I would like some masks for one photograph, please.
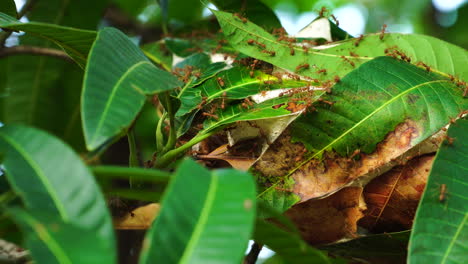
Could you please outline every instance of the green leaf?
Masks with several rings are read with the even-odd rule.
[[[118,30],[111,28],[105,28],[99,32],[91,50],[89,61],[86,68],[82,94],[81,109],[85,139],[88,150],[94,150],[110,139],[119,135],[130,125],[142,108],[147,95],[154,94],[172,89],[183,84],[172,75],[155,67],[144,55],[137,46],[132,43],[130,39]]]
[[[292,141],[303,143],[308,151],[303,160],[298,164],[292,165],[287,171],[275,184],[287,181],[299,175],[307,165],[313,162],[320,162],[324,154],[345,157],[351,156],[353,152],[359,149],[361,153],[371,153],[376,150],[377,145],[384,140],[388,133],[394,131],[398,125],[404,124],[413,129],[411,140],[405,148],[412,148],[437,132],[449,122],[451,118],[468,108],[468,100],[462,97],[463,89],[457,86],[448,79],[410,64],[388,57],[379,57],[361,66],[349,74],[333,87],[330,94],[323,95],[322,99],[333,103],[333,105],[322,103],[315,104],[316,111],[302,115],[290,125]],[[304,201],[315,197],[314,194],[299,193]],[[336,189],[329,189],[330,192],[337,190],[343,185],[337,185]],[[349,178],[344,184],[351,182],[355,178]],[[301,183],[294,183],[294,188]],[[398,148],[395,151],[405,151]]]
[[[192,66],[198,68],[204,68],[208,66],[211,62],[210,56],[208,54],[204,53],[196,53],[191,55],[190,55],[186,58],[180,62],[176,64],[173,68],[179,68],[181,69],[187,66]]]
[[[27,249],[30,250],[33,258],[37,263],[59,263],[63,264],[82,263],[116,263],[115,252],[115,248],[112,243],[108,243],[107,238],[102,237],[92,229],[65,222],[58,218],[36,211],[30,212],[17,208],[12,208],[7,211],[10,215],[20,227],[25,237]]]
[[[467,162],[468,158],[468,142],[466,138],[468,131],[468,120],[462,119],[451,125],[448,132],[449,141],[444,142],[437,154],[422,198],[417,211],[409,246],[408,263],[466,263],[468,259],[466,252],[466,246],[468,242],[468,189],[466,179],[468,172]],[[450,140],[454,141],[450,144]]]
[[[292,132],[293,140],[303,142],[313,153],[312,157],[306,159],[318,158],[326,151],[335,150],[341,156],[351,155],[354,150],[359,149],[365,153],[370,153],[375,150],[377,144],[400,123],[410,120],[417,126],[418,135],[412,138],[411,145],[416,145],[439,130],[449,122],[450,118],[455,116],[468,107],[468,100],[464,99],[462,95],[463,91],[449,80],[439,75],[431,73],[407,63],[387,57],[380,57],[363,65],[348,75],[340,82],[334,86],[330,95],[324,95],[322,99],[336,103],[331,106],[325,104],[317,105],[317,111],[300,117],[292,126]],[[327,127],[326,132],[321,128]]]
[[[46,133],[36,129],[22,126],[8,126],[0,127],[0,151],[4,156],[3,165],[6,176],[12,188],[22,200],[27,209],[41,212],[52,219],[60,219],[67,223],[90,230],[99,237],[100,243],[107,244],[107,248],[114,247],[114,237],[111,220],[105,202],[93,176],[77,154],[59,140]]]
[[[141,47],[141,48],[146,56],[152,61],[157,64],[160,64],[165,70],[170,71],[172,68],[172,53],[168,50],[163,42],[154,42],[152,43],[146,44],[142,46]]]
[[[456,76],[468,81],[468,68],[464,66],[468,58],[468,52],[461,48],[432,37],[414,34],[410,35],[402,34],[385,34],[384,39],[380,41],[380,34],[373,34],[365,36],[356,48],[356,39],[335,43],[339,44],[323,50],[310,49],[306,52],[301,46],[292,46],[296,53],[292,56],[290,43],[279,41],[273,36],[258,26],[249,22],[244,23],[232,14],[220,11],[213,11],[217,18],[226,37],[232,46],[242,53],[267,62],[282,68],[294,71],[298,65],[305,63],[311,65],[310,69],[302,71],[301,75],[322,79],[331,79],[335,75],[344,76],[358,66],[376,57],[385,55],[385,50],[395,47],[406,54],[414,63],[421,61],[439,72]],[[248,45],[249,38],[265,46],[266,51],[275,51],[275,56],[262,52],[263,48],[258,44]],[[321,69],[325,69],[333,75],[329,76],[316,72]],[[353,57],[350,52],[358,55]]]
[[[182,91],[179,95],[181,102],[181,106],[176,114],[178,116],[182,116],[196,109],[205,97],[205,103],[209,103],[216,99],[220,98],[226,100],[243,99],[252,95],[258,94],[262,91],[283,88],[294,88],[307,86],[307,82],[299,80],[299,81],[289,79],[285,79],[280,83],[276,77],[264,73],[260,71],[252,71],[252,77],[249,69],[242,67],[235,67],[220,73],[215,77],[208,80],[201,85],[194,87],[190,87]]]
[[[162,209],[145,238],[141,255],[140,263],[240,263],[252,231],[255,214],[255,184],[252,177],[247,173],[229,169],[210,171],[190,160],[185,160],[181,164],[167,189],[162,202]]]
[[[279,20],[273,11],[266,5],[262,2],[258,0],[252,0],[245,2],[234,0],[225,1],[216,0],[211,1],[216,5],[219,9],[231,12],[235,12],[239,13],[243,15],[250,20],[263,28],[268,30],[272,30],[277,28],[281,28],[281,24]]]
[[[73,58],[80,67],[84,68],[90,48],[96,36],[96,31],[85,30],[68,27],[60,26],[53,24],[34,22],[23,23],[3,13],[0,13],[0,28],[22,31],[42,37],[53,42],[62,48]]]
[[[308,263],[333,263],[322,251],[312,248],[305,242],[301,238],[299,234],[286,231],[267,221],[258,219],[256,222],[254,236],[254,240],[259,243],[265,245],[272,250],[285,261],[285,263],[297,264]]]
[[[0,11],[12,17],[16,18],[17,16],[17,10],[16,5],[14,0],[4,0],[0,2]]]

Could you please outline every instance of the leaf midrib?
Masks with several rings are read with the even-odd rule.
[[[465,215],[463,219],[459,225],[457,229],[457,230],[453,236],[453,239],[451,240],[449,245],[445,252],[445,253],[441,262],[442,264],[445,263],[450,255],[449,254],[451,251],[454,244],[457,240],[457,238],[460,234],[468,219],[468,213],[465,213]]]
[[[69,257],[66,252],[60,245],[53,237],[48,231],[46,227],[44,227],[42,223],[38,221],[34,218],[27,214],[23,214],[24,218],[23,218],[31,227],[31,228],[35,230],[38,236],[48,247],[60,263],[65,264],[74,264]]]
[[[106,117],[108,114],[109,109],[118,90],[123,86],[119,85],[125,80],[127,76],[131,73],[138,67],[142,65],[147,64],[152,65],[149,61],[143,60],[131,66],[119,79],[114,86],[110,95],[106,103],[103,113],[100,118],[97,126],[92,138],[91,138],[90,142],[94,142],[99,133],[102,128],[103,123],[106,119]]]
[[[55,205],[61,217],[64,221],[68,221],[69,217],[62,203],[61,203],[57,193],[52,185],[48,179],[43,172],[39,165],[29,156],[27,151],[15,142],[15,140],[9,137],[4,133],[0,133],[0,137],[1,137],[13,147],[26,161],[33,169],[36,173],[39,179],[40,179]]]
[[[255,33],[238,26],[227,19],[223,17],[221,17],[222,19],[234,27],[258,38],[262,39],[271,43],[285,47],[290,48],[289,46],[280,42],[274,41],[259,35]],[[330,57],[337,57],[335,58],[342,57],[355,59],[366,60],[370,60],[374,58],[375,57],[355,57],[348,55],[339,55],[324,53],[319,52],[315,51],[312,51],[309,49],[308,53],[312,53],[312,54]],[[292,46],[293,49],[304,54],[306,53],[303,49],[296,46]]]
[[[206,198],[202,207],[202,212],[200,213],[199,220],[196,225],[194,229],[190,240],[179,262],[180,263],[188,263],[198,242],[205,227],[213,207],[215,196],[216,198],[216,192],[218,188],[218,181],[219,181],[218,177],[213,174],[215,173],[210,173],[210,177],[211,179]]]

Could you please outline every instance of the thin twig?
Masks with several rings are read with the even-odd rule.
[[[243,264],[255,264],[258,258],[259,254],[263,247],[263,245],[261,245],[256,242],[254,242],[251,247],[250,251],[246,257],[245,256]]]
[[[73,62],[73,59],[66,53],[60,50],[54,49],[46,48],[31,46],[13,46],[15,47],[11,47],[0,49],[0,58],[1,58],[13,55],[20,55],[24,54],[33,55],[38,55],[49,56],[59,58],[65,60],[69,62]]]

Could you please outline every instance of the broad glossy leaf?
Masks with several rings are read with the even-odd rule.
[[[306,263],[332,263],[325,253],[317,249],[312,248],[305,242],[301,238],[299,234],[286,231],[271,223],[264,220],[257,220],[255,225],[254,240],[259,243],[265,245],[277,253],[285,263],[299,264]]]
[[[300,195],[303,201],[335,192],[363,175],[378,176],[369,172],[397,158],[437,132],[459,113],[468,108],[468,100],[462,97],[463,89],[440,75],[428,72],[413,65],[387,57],[380,57],[365,64],[349,74],[333,87],[331,94],[325,94],[322,99],[333,103],[332,105],[321,103],[314,105],[317,110],[299,117],[291,126],[292,142],[302,142],[309,151],[300,162],[292,161],[293,165],[285,168],[279,182],[286,180],[291,176],[296,182],[293,189],[295,193]],[[378,149],[376,144],[384,144],[386,136],[398,128],[405,130],[400,138],[408,138],[397,145]],[[344,166],[334,166],[332,170],[320,171],[323,157],[330,161],[340,159]],[[357,150],[364,155],[358,164],[349,158]],[[333,182],[323,182],[322,177],[328,178],[333,177]],[[378,157],[380,164],[374,164],[371,157]],[[360,163],[366,165],[361,171]]]
[[[210,56],[208,54],[204,53],[200,52],[202,53],[196,53],[188,56],[188,57],[174,65],[173,68],[179,68],[181,69],[185,67],[190,66],[197,68],[203,68],[208,66],[211,62]]]
[[[236,53],[236,50],[232,48],[229,44],[227,44],[223,34],[218,34],[213,38],[197,39],[193,40],[177,38],[165,38],[165,43],[167,48],[172,52],[178,56],[182,57],[186,57],[192,54],[202,51],[210,53]]]
[[[466,252],[466,246],[468,242],[468,186],[466,179],[468,172],[467,162],[468,158],[468,142],[466,138],[468,131],[468,120],[462,119],[452,124],[448,130],[448,140],[441,147],[437,154],[422,198],[417,211],[412,234],[410,239],[408,263],[466,263],[468,259]]]
[[[0,127],[0,151],[4,158],[2,163],[8,180],[14,191],[19,195],[27,209],[42,212],[52,219],[56,218],[85,229],[92,230],[110,249],[114,244],[114,237],[111,220],[105,202],[93,176],[77,154],[59,140],[46,133],[36,129],[22,126],[8,126]]]
[[[12,17],[17,17],[17,10],[16,5],[14,0],[4,0],[0,2],[0,11]]]
[[[217,74],[216,76],[208,80],[199,86],[189,87],[180,93],[179,97],[181,101],[181,106],[176,115],[181,116],[186,114],[196,109],[205,97],[205,103],[209,103],[216,99],[220,98],[226,100],[242,99],[259,93],[265,90],[271,90],[281,88],[294,88],[307,86],[307,81],[297,81],[289,79],[283,79],[283,81],[279,82],[277,77],[272,76],[259,71],[253,71],[250,77],[250,70],[242,67],[235,67]]]
[[[96,36],[96,31],[85,30],[74,28],[61,26],[53,24],[34,22],[23,23],[3,13],[0,13],[0,27],[12,30],[19,30],[39,36],[49,40],[53,42],[62,48],[83,68],[86,63],[88,53]]]
[[[215,0],[211,2],[213,2],[219,9],[231,12],[236,12],[243,15],[250,20],[265,29],[270,30],[276,29],[281,27],[281,24],[275,13],[266,5],[262,1],[258,0],[251,0],[247,2],[243,2],[235,0]]]
[[[255,213],[255,184],[253,179],[248,173],[232,170],[221,170],[209,171],[190,160],[185,160],[181,164],[167,189],[162,202],[162,208],[152,227],[147,234],[143,246],[140,263],[239,263],[244,253],[253,228]]]
[[[331,79],[335,75],[343,76],[362,64],[376,57],[385,55],[385,50],[391,51],[395,47],[406,54],[414,63],[420,61],[442,73],[453,75],[468,81],[468,69],[464,66],[468,58],[468,52],[461,48],[432,37],[421,35],[385,34],[383,40],[380,40],[380,34],[373,34],[365,36],[356,46],[357,39],[338,42],[326,49],[310,49],[306,51],[300,46],[291,47],[289,43],[284,41],[280,42],[275,37],[256,25],[249,22],[244,23],[238,18],[229,13],[218,11],[213,11],[231,45],[239,51],[245,54],[265,61],[282,68],[294,71],[298,65],[305,63],[310,64],[310,69],[301,71],[301,75],[322,79]],[[252,45],[248,44],[249,38],[265,46],[265,50],[275,52],[274,56],[262,52],[263,48],[256,44]],[[321,69],[325,69],[333,75],[329,76],[317,73]],[[291,56],[291,48],[296,52]],[[354,57],[351,52],[355,53]]]
[[[108,242],[107,239],[102,237],[91,228],[87,228],[70,223],[65,222],[58,217],[52,217],[42,212],[34,211],[30,212],[17,208],[13,208],[7,211],[9,214],[21,228],[24,235],[27,249],[30,250],[32,257],[37,263],[59,263],[63,264],[80,263],[116,263],[115,252],[115,248],[113,244]]]
[[[75,64],[47,56],[18,55],[3,60],[8,63],[5,80],[8,88],[7,95],[0,104],[3,112],[1,119],[5,124],[18,123],[30,125],[50,132],[64,140],[78,151],[85,151],[80,116],[80,98],[83,75],[83,71]],[[27,15],[29,20],[46,22],[89,29],[94,29],[100,19],[105,3],[104,1],[97,3],[93,0],[83,0],[81,1],[69,1],[65,3],[61,1],[37,1]],[[55,46],[52,42],[35,36],[31,34],[25,34],[19,37],[19,44],[24,45],[50,47]],[[84,9],[87,16],[82,16]],[[92,4],[92,9],[87,8]]]
[[[131,40],[117,29],[107,28],[100,31],[91,50],[89,61],[86,68],[84,83],[82,94],[81,109],[85,139],[88,150],[94,150],[113,137],[117,136],[127,128],[136,117],[146,100],[146,96],[173,89],[183,84],[176,77],[165,71],[156,68],[131,41]]]

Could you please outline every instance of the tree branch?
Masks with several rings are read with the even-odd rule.
[[[54,49],[46,48],[31,46],[15,46],[13,47],[12,47],[0,49],[0,58],[1,58],[13,55],[20,55],[24,54],[33,55],[39,55],[55,57],[61,59],[65,60],[69,62],[73,62],[73,59],[66,53],[60,50]]]
[[[245,256],[243,264],[255,264],[258,258],[259,254],[263,247],[264,246],[259,244],[255,242],[254,242],[251,247],[250,251],[246,257]]]

